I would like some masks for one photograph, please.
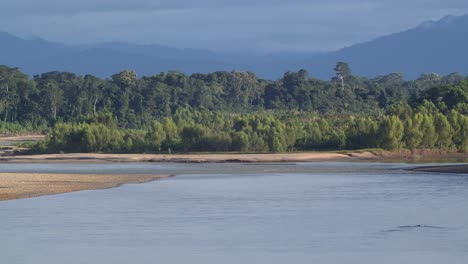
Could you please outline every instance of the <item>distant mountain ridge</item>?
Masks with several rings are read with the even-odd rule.
[[[413,79],[424,73],[433,73],[446,74],[457,72],[468,75],[468,15],[463,16],[448,16],[438,21],[425,22],[410,30],[381,37],[374,40],[358,44],[333,52],[321,54],[300,53],[296,54],[275,54],[260,56],[245,54],[223,54],[202,50],[173,48],[160,45],[140,45],[115,42],[76,46],[71,46],[39,39],[25,40],[0,31],[0,64],[16,67],[31,75],[55,70],[73,72],[79,74],[91,74],[103,77],[107,77],[124,69],[133,69],[141,75],[149,75],[172,70],[178,70],[186,73],[240,70],[252,71],[262,78],[279,79],[285,71],[306,68],[311,76],[324,79],[330,78],[333,74],[332,70],[337,61],[344,61],[350,64],[354,74],[370,77],[401,71],[407,79]]]
[[[431,73],[448,74],[454,72],[459,72],[465,75],[468,75],[468,15],[456,17],[454,16],[448,16],[436,22],[426,22],[415,28],[402,32],[381,37],[371,41],[351,46],[332,53],[325,54],[312,58],[311,63],[307,68],[316,68],[320,65],[327,65],[331,67],[334,60],[348,62],[356,74],[367,76],[373,76],[385,74],[393,72],[402,72],[406,78],[413,79],[424,73]]]
[[[6,33],[0,33],[0,64],[18,67],[27,73],[32,75],[49,71],[68,71],[80,74],[91,74],[103,77],[107,77],[123,69],[134,69],[142,75],[156,74],[162,71],[173,70],[181,70],[185,72],[196,72],[200,64],[206,65],[202,71],[213,71],[227,67],[223,63],[216,60],[216,56],[206,56],[209,52],[199,51],[194,52],[159,46],[145,46],[129,44],[109,43],[81,46],[69,46],[46,41],[39,39],[27,40],[16,37]]]

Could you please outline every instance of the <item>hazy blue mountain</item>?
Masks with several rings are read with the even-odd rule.
[[[170,48],[157,45],[148,46],[118,43],[109,43],[81,46],[70,46],[49,42],[41,39],[25,40],[6,33],[0,33],[0,64],[17,67],[31,75],[55,70],[64,71],[69,71],[80,74],[91,74],[103,77],[107,77],[123,69],[134,69],[141,75],[157,74],[162,71],[179,70],[190,73],[199,71],[206,72],[227,69],[233,69],[233,67],[219,60],[219,56],[211,52],[195,50]]]
[[[312,75],[323,77],[331,75],[327,69],[333,68],[336,61],[344,61],[349,63],[356,74],[367,76],[373,76],[395,72],[402,72],[407,79],[413,79],[424,73],[433,73],[446,74],[454,72],[458,72],[468,75],[468,15],[459,17],[449,16],[437,22],[426,22],[415,28],[407,31],[386,36],[364,43],[351,46],[338,51],[309,58],[292,64],[291,67],[305,65]]]
[[[204,50],[180,49],[159,45],[140,45],[116,42],[76,46],[69,46],[40,39],[25,40],[0,31],[0,64],[18,67],[31,75],[54,70],[69,71],[81,74],[93,74],[104,78],[123,69],[134,69],[141,75],[148,75],[170,70],[178,70],[189,74],[195,72],[210,72],[220,70],[249,70],[264,78],[271,79],[280,78],[286,70],[307,69],[312,76],[328,80],[333,74],[332,70],[337,61],[347,61],[356,75],[373,76],[396,72],[402,72],[407,79],[414,79],[422,73],[432,73],[447,74],[453,71],[468,75],[468,15],[456,17],[449,16],[435,22],[426,22],[413,29],[382,37],[333,52],[322,54],[274,54],[259,56],[248,54],[220,54]]]

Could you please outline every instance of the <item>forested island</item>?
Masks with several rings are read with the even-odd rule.
[[[30,153],[68,153],[91,152],[114,153],[239,152],[275,152],[380,148],[388,150],[403,149],[434,149],[466,153],[468,149],[468,78],[458,74],[443,76],[435,74],[425,74],[414,80],[406,81],[399,72],[370,79],[353,75],[349,65],[340,61],[335,68],[336,77],[329,81],[312,78],[307,71],[287,72],[282,79],[274,81],[260,79],[250,72],[220,72],[186,75],[179,72],[170,72],[138,78],[134,71],[126,70],[116,74],[108,79],[101,79],[90,75],[80,76],[66,72],[48,72],[31,78],[16,68],[0,66],[0,133],[8,134],[42,132],[47,134],[46,140],[30,145]]]

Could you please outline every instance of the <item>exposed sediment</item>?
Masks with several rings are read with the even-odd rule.
[[[109,154],[87,153],[54,154],[34,155],[10,155],[0,156],[0,162],[7,163],[92,163],[125,162],[129,163],[136,162],[165,162],[188,163],[220,163],[229,162],[233,163],[238,162],[303,162],[326,161],[409,161],[443,161],[447,162],[462,161],[468,161],[468,153],[451,153],[439,151],[427,150],[414,151],[404,150],[399,151],[349,151],[327,152],[307,152],[285,153],[259,153],[255,154],[233,153],[204,153],[182,154]]]
[[[68,163],[93,162],[168,162],[191,163],[211,163],[234,162],[296,162],[350,160],[354,158],[344,154],[329,152],[305,152],[303,153],[265,154],[218,154],[214,153],[206,154],[174,154],[170,155],[158,154],[103,154],[87,153],[65,154],[29,155],[4,156],[0,157],[0,162],[33,163],[59,163],[64,162]]]
[[[105,189],[117,187],[123,184],[134,184],[143,183],[169,177],[169,175],[95,175],[73,174],[55,174],[33,173],[0,173],[0,201],[5,200],[10,200],[56,194],[88,190]]]

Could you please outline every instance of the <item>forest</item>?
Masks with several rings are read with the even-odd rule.
[[[134,71],[126,70],[116,74],[107,79],[101,79],[90,75],[80,76],[66,72],[51,72],[30,77],[16,68],[0,66],[0,133],[5,134],[32,132],[47,132],[47,139],[32,146],[32,151],[39,153],[76,152],[157,153],[219,151],[252,152],[273,152],[375,148],[390,149],[439,149],[451,151],[468,152],[468,78],[455,73],[445,76],[434,74],[424,74],[415,80],[405,80],[402,74],[395,73],[370,79],[353,75],[350,66],[340,61],[335,67],[336,77],[328,81],[312,78],[307,71],[287,72],[281,79],[274,81],[260,79],[250,72],[220,72],[186,75],[179,72],[169,72],[151,76],[138,77]]]

